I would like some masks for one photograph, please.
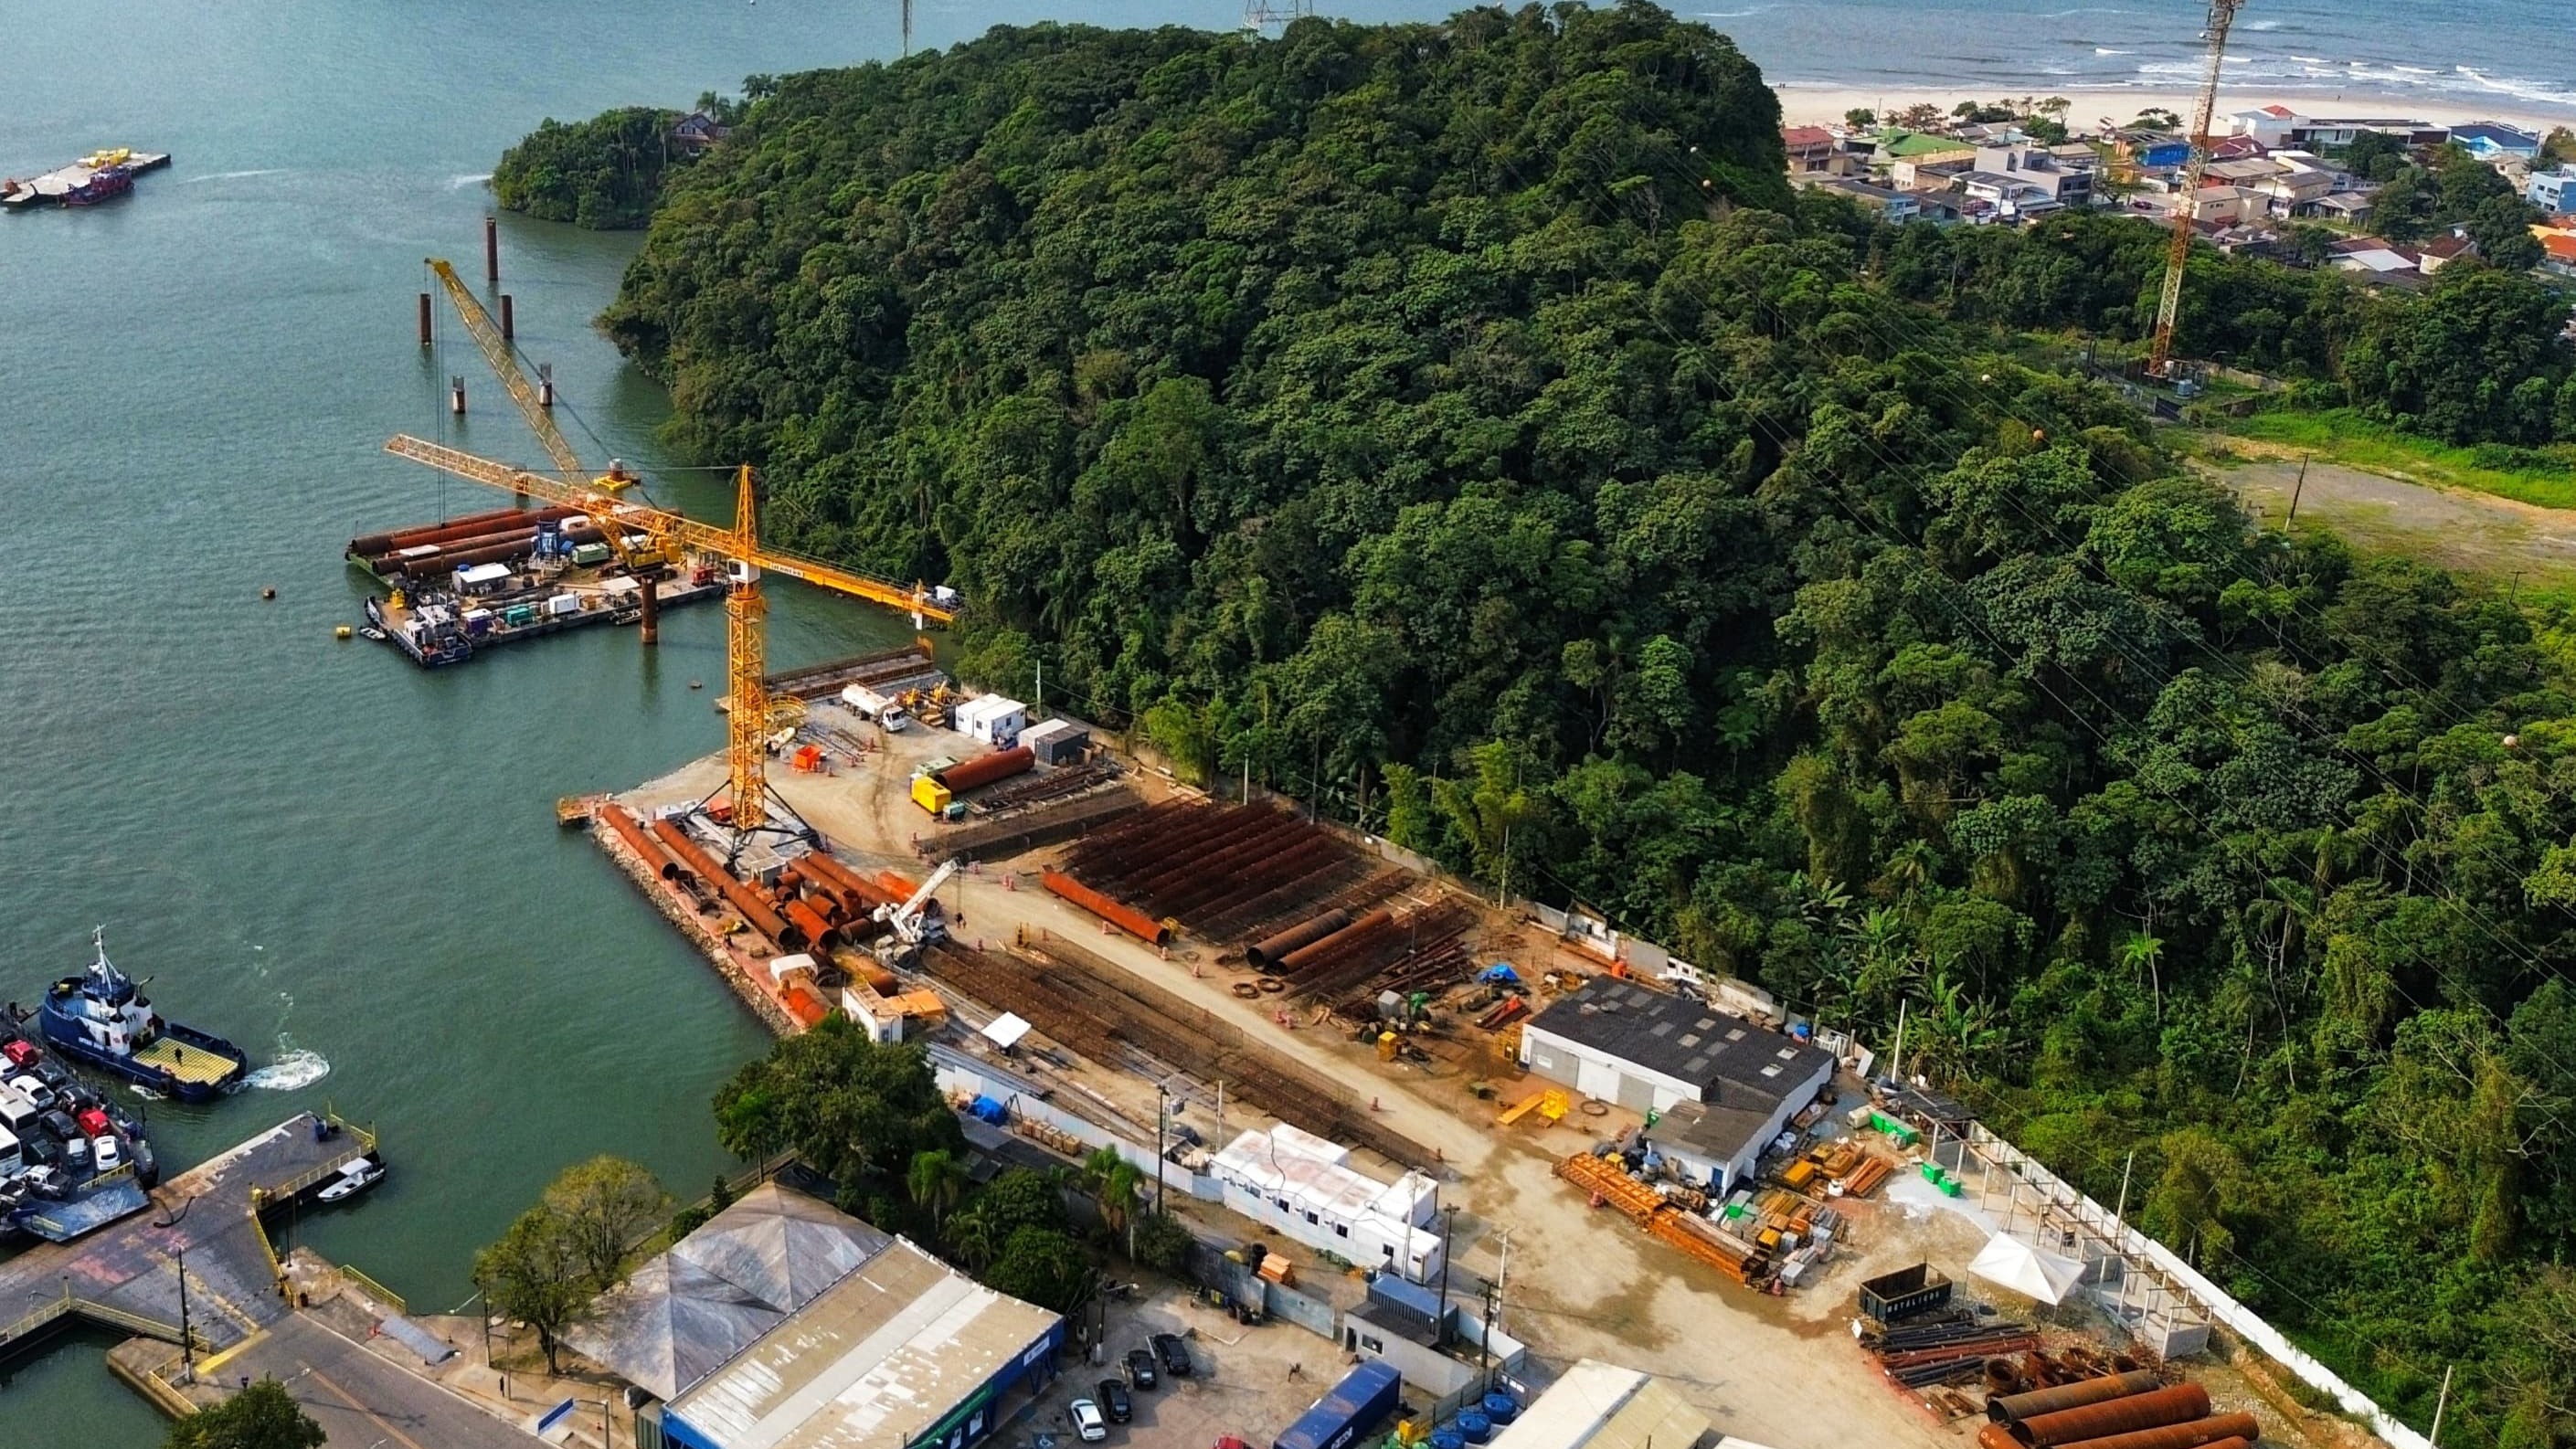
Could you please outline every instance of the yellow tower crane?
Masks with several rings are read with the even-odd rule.
[[[761,544],[757,536],[755,478],[748,465],[738,470],[735,524],[726,529],[577,483],[552,478],[406,435],[388,440],[384,450],[462,478],[583,511],[610,539],[643,538],[653,556],[676,559],[688,554],[724,560],[727,566],[729,820],[737,846],[770,827],[773,810],[766,772],[770,703],[765,683],[765,599],[758,585],[763,570],[910,612],[916,625],[953,622],[955,612],[932,603],[923,589],[902,586]]]
[[[2209,129],[2214,123],[2217,92],[2222,74],[2226,40],[2236,14],[2245,0],[2210,0],[2204,38],[2207,46],[2204,71],[2187,140],[2190,149],[2174,214],[2174,226],[2149,360],[2149,375],[2163,378],[2170,370],[2184,277],[2196,219],[2198,190],[2207,170]]]

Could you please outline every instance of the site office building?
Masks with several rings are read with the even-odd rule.
[[[1760,1153],[1830,1081],[1835,1059],[1822,1049],[1686,996],[1598,977],[1563,997],[1524,1025],[1520,1061],[1532,1074],[1639,1113],[1663,1115],[1648,1135],[1658,1148],[1722,1192],[1751,1176]]]
[[[1246,1130],[1210,1162],[1209,1172],[1219,1183],[1225,1207],[1309,1246],[1334,1253],[1360,1266],[1390,1270],[1417,1283],[1428,1281],[1442,1270],[1442,1244],[1439,1235],[1428,1230],[1437,1210],[1437,1185],[1419,1171],[1407,1171],[1391,1186],[1349,1167],[1347,1148],[1282,1122],[1265,1131]]]

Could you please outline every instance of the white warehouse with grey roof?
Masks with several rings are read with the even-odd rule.
[[[1650,1136],[1660,1150],[1723,1192],[1750,1176],[1760,1152],[1829,1083],[1835,1060],[1820,1048],[1686,997],[1600,977],[1567,994],[1527,1023],[1521,1037],[1520,1062],[1532,1074],[1643,1114],[1661,1114]]]

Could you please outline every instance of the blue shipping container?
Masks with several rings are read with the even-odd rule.
[[[1273,1449],[1345,1449],[1396,1409],[1401,1383],[1399,1372],[1383,1361],[1371,1360],[1354,1367],[1345,1377],[1274,1441]]]

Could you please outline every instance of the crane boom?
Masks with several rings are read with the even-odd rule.
[[[614,540],[622,530],[652,537],[665,549],[686,548],[742,562],[943,624],[954,622],[955,612],[932,603],[924,592],[745,539],[739,529],[719,526],[602,493],[595,486],[546,477],[407,435],[398,435],[385,444],[385,451],[476,482],[524,493],[554,505],[576,507],[595,519]]]
[[[2217,91],[2222,75],[2226,38],[2243,0],[2209,0],[2204,75],[2195,103],[2194,117],[2186,137],[2189,148],[2179,199],[2174,212],[2174,230],[2163,281],[2149,363],[2150,375],[2164,376],[2170,366],[2185,271],[2196,218],[2198,192],[2208,164],[2207,138],[2214,120]]]
[[[471,337],[564,479],[581,479],[588,474],[516,361],[513,349],[493,319],[446,259],[430,258],[425,262],[441,283]],[[615,483],[599,479],[601,486],[616,487],[629,480],[619,477]]]

